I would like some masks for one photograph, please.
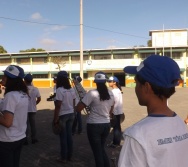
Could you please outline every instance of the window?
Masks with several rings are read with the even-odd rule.
[[[16,60],[18,64],[30,64],[30,58],[17,58]]]
[[[133,57],[133,55],[131,54],[115,54],[113,55],[114,59],[132,59]]]
[[[80,56],[71,56],[71,63],[80,63]]]
[[[75,76],[80,76],[80,73],[72,73],[72,78]],[[83,75],[84,79],[88,79],[88,73],[84,73]]]
[[[87,56],[83,56],[83,60],[88,60],[89,59],[88,56],[87,54]]]
[[[169,57],[173,59],[180,59],[181,57],[181,52],[175,52],[169,53],[171,52],[165,52],[164,55]]]
[[[38,57],[36,58],[32,58],[32,60],[33,64],[37,64],[46,63],[48,62],[48,58],[46,57]]]
[[[33,78],[48,78],[48,74],[33,74],[33,76],[32,74]]]
[[[11,59],[0,59],[0,64],[3,65],[7,65],[11,64]]]
[[[102,60],[107,59],[111,59],[111,55],[93,55],[93,59],[96,60]]]
[[[140,57],[141,59],[145,59],[152,54],[155,54],[153,53],[140,53]]]

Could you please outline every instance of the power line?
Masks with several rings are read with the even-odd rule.
[[[60,24],[46,23],[42,22],[38,22],[25,20],[10,18],[6,17],[2,17],[0,16],[1,19],[9,20],[13,21],[24,22],[35,24],[39,24],[46,25],[55,26],[53,25],[63,26]],[[80,26],[78,25],[63,25],[66,26]]]
[[[93,29],[97,29],[100,30],[114,33],[123,35],[135,37],[148,39],[148,38],[140,36],[129,34],[124,33],[120,32],[118,32],[110,30],[99,28],[89,26],[85,25],[84,26],[84,27],[88,27]]]
[[[10,20],[13,21],[22,22],[36,24],[44,25],[55,26],[70,26],[68,27],[75,26],[81,26],[79,25],[65,25],[53,23],[50,23],[38,22],[26,20],[18,19],[13,18],[5,17],[0,16],[0,19]],[[110,30],[100,28],[84,25],[83,26],[85,27],[98,30],[109,32],[123,35],[128,36],[130,36],[139,38],[150,39],[142,36],[133,35],[131,34],[121,33],[123,32],[118,32]]]

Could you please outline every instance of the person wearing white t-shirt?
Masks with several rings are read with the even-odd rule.
[[[112,113],[113,109],[114,101],[114,97],[112,91],[107,89],[106,83],[107,77],[105,73],[101,72],[97,72],[95,75],[94,81],[96,84],[97,88],[92,90],[88,91],[82,100],[78,104],[76,108],[76,112],[81,112],[86,106],[90,106],[90,112],[87,119],[87,134],[90,145],[94,155],[96,167],[110,167],[110,162],[105,150],[105,143],[110,131],[110,117]]]
[[[33,86],[32,83],[33,78],[31,74],[27,74],[26,76],[25,74],[24,80],[26,85],[27,85],[29,93],[30,98],[29,99],[28,113],[27,128],[26,132],[27,140],[25,141],[25,145],[29,144],[28,143],[29,135],[29,128],[30,126],[31,136],[31,140],[32,144],[34,144],[38,142],[38,140],[36,136],[37,131],[36,128],[35,120],[37,109],[37,105],[41,100],[41,96],[39,91],[38,88]]]
[[[57,85],[56,94],[56,100],[54,116],[53,123],[54,121],[54,126],[59,126],[59,124],[61,125],[60,140],[60,145],[61,155],[60,159],[58,159],[59,162],[66,163],[67,161],[71,161],[73,152],[73,148],[72,131],[72,127],[75,115],[74,113],[74,109],[76,96],[74,89],[72,88],[71,87],[68,76],[68,73],[65,71],[59,71],[57,75],[57,82],[56,87]]]
[[[27,125],[28,100],[29,96],[28,95],[28,90],[23,80],[24,75],[24,71],[21,67],[14,65],[10,65],[5,69],[3,78],[2,79],[2,85],[5,86],[5,90],[3,102],[2,111],[0,115],[0,166],[5,167],[19,167],[20,156],[23,144],[26,136],[25,133]]]
[[[120,146],[122,134],[121,129],[121,120],[124,116],[123,109],[122,90],[120,85],[119,82],[118,78],[114,76],[111,76],[107,81],[110,88],[111,86],[112,90],[112,91],[114,95],[115,104],[114,105],[113,115],[115,118],[114,117],[115,122],[113,126],[113,141],[109,144],[107,144],[107,146],[112,148],[116,148]]]
[[[76,132],[76,128],[77,130],[77,134],[82,134],[82,117],[81,112],[76,112],[75,115],[75,117],[72,128],[72,134],[74,135]],[[75,85],[74,88],[76,95],[75,106],[77,105],[80,100],[80,97],[78,93],[79,93],[78,90],[77,91]],[[75,76],[74,78],[73,76],[73,80],[74,80],[80,83],[82,80],[83,79],[79,76]]]
[[[139,66],[128,66],[124,68],[124,72],[130,74],[135,74],[135,78],[136,84],[135,91],[138,101],[141,106],[146,106],[147,110],[148,116],[144,118],[140,121],[125,130],[124,135],[124,143],[120,154],[118,163],[118,167],[174,167],[187,166],[188,144],[188,129],[183,120],[171,109],[167,105],[167,99],[171,97],[175,92],[175,86],[177,86],[180,78],[180,70],[178,65],[175,61],[170,58],[166,56],[155,55],[151,55],[144,60]]]

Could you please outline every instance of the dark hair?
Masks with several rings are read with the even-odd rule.
[[[116,85],[120,90],[123,95],[123,92],[120,84],[118,83],[120,82],[116,82]]]
[[[5,91],[4,95],[5,94],[12,91],[21,91],[25,93],[29,96],[28,89],[22,78],[11,78],[6,75],[7,79],[5,86]]]
[[[166,88],[154,85],[155,84],[149,83],[150,84],[153,91],[155,95],[157,95],[161,100],[164,96],[166,98],[170,98],[170,96],[174,94],[176,91],[175,92],[175,87]],[[146,83],[144,82],[148,82],[144,80],[141,76],[137,75],[136,74],[135,79],[139,80],[137,81],[143,85],[144,84]],[[176,82],[175,80],[174,82]]]
[[[96,83],[97,89],[98,93],[99,91],[100,101],[109,100],[110,99],[110,95],[109,94],[108,89],[105,83]]]
[[[68,78],[63,76],[58,76],[57,79],[56,87],[58,88],[63,86],[65,89],[70,89],[71,87],[71,85]]]

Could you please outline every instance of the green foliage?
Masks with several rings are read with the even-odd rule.
[[[148,40],[147,42],[147,46],[150,47],[152,47],[152,40]]]
[[[7,52],[4,48],[4,47],[0,45],[0,53],[7,53]]]
[[[41,48],[36,49],[34,48],[30,48],[32,49],[21,50],[18,52],[40,52],[45,51],[45,50]]]

